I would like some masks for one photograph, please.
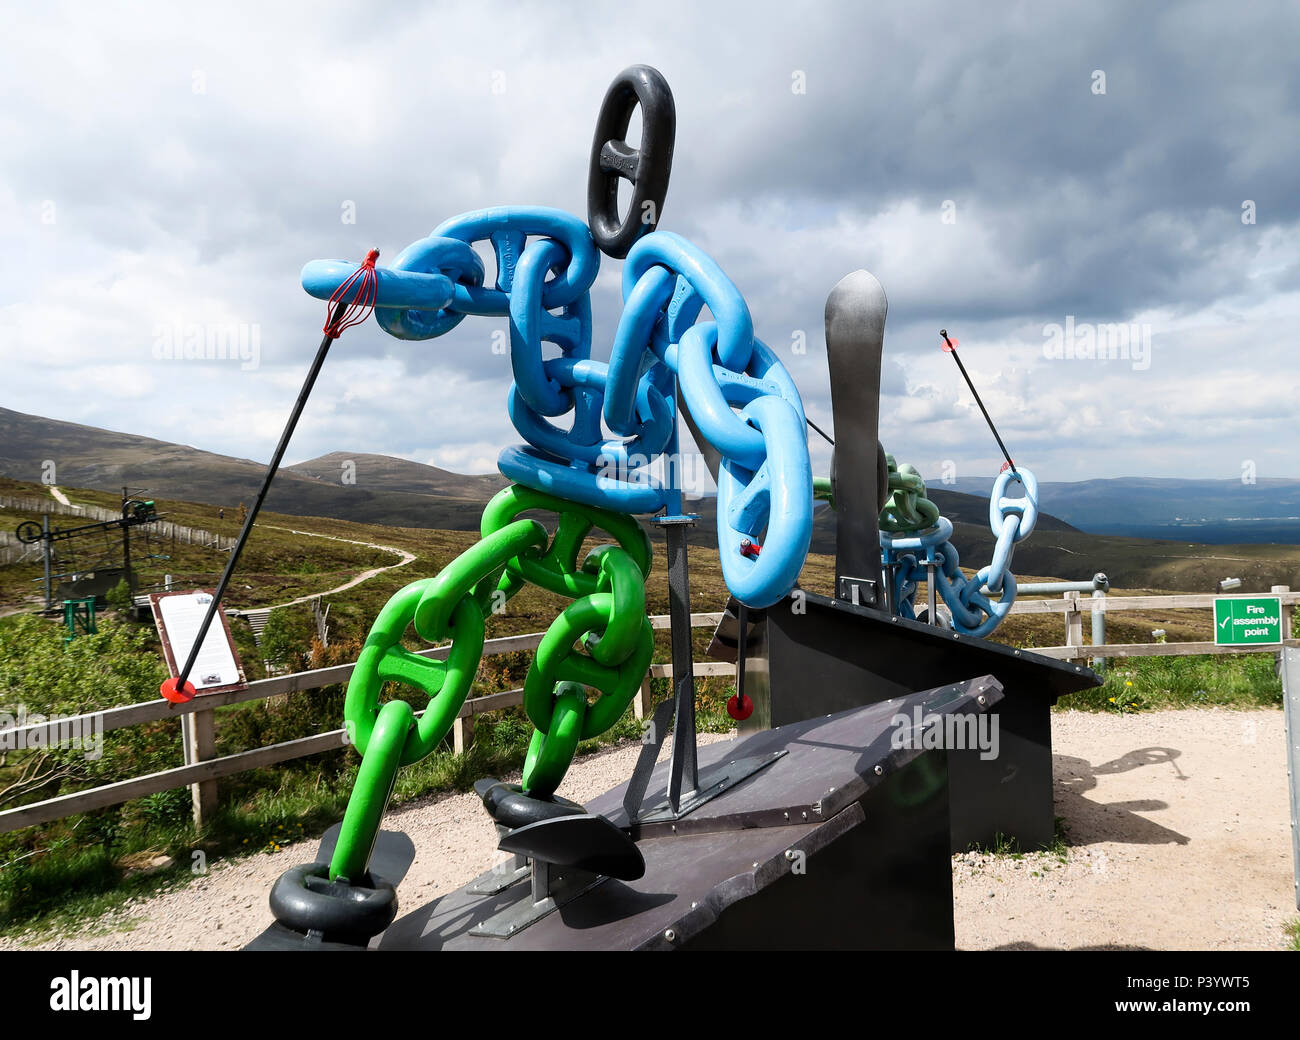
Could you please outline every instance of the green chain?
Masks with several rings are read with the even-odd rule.
[[[905,463],[899,466],[892,455],[887,455],[889,497],[879,515],[879,528],[890,533],[914,533],[932,528],[937,524],[940,514],[938,507],[926,497],[926,487],[919,473],[912,465]]]
[[[516,485],[498,493],[484,513],[481,530],[485,538],[527,510],[549,510],[560,515],[556,535],[546,553],[523,552],[508,564],[500,586],[509,596],[527,580],[575,600],[546,631],[525,679],[523,706],[535,729],[523,770],[522,789],[538,797],[550,797],[564,778],[580,740],[590,739],[615,725],[630,703],[653,658],[653,632],[646,610],[644,582],[652,565],[652,549],[644,530],[628,515],[576,503]],[[597,546],[578,567],[577,559],[585,539],[594,527],[614,536],[619,544]],[[596,689],[600,695],[589,705],[583,687]],[[574,646],[580,639],[588,652],[584,654]]]
[[[649,537],[631,516],[584,505],[512,484],[492,499],[481,518],[482,541],[457,557],[436,576],[411,583],[394,595],[376,617],[349,682],[344,710],[347,735],[363,757],[330,866],[330,879],[362,879],[400,768],[427,756],[443,741],[461,710],[481,661],[487,614],[530,582],[574,600],[546,632],[525,680],[523,706],[535,729],[523,769],[523,791],[541,798],[552,796],[567,771],[580,740],[591,739],[613,726],[631,703],[653,656],[653,631],[647,615],[644,583],[653,563]],[[404,700],[378,704],[383,685],[392,680],[427,693],[430,702],[419,719]],[[404,648],[400,643],[409,625],[428,642],[452,639],[446,661],[431,660]],[[521,512],[545,510],[559,515],[553,540],[535,519],[519,519]],[[584,542],[594,528],[613,536],[617,544],[596,546],[577,564]],[[585,687],[595,688],[599,696],[589,703]]]
[[[362,877],[399,768],[426,757],[440,744],[459,715],[480,663],[485,635],[485,616],[491,609],[492,593],[510,561],[526,550],[546,545],[546,529],[535,520],[522,520],[504,527],[456,558],[437,576],[412,582],[399,591],[384,605],[372,626],[348,684],[344,710],[347,737],[363,757],[330,866],[330,879]],[[379,697],[386,681],[412,686],[429,696],[428,706],[417,722],[408,703],[392,700],[380,708]],[[400,641],[410,625],[428,642],[452,638],[447,661],[430,660],[404,648]]]

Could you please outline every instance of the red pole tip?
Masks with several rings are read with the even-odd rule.
[[[1000,467],[999,473],[1004,472],[1009,469],[1014,469],[1014,464],[1012,460],[1009,460]]]
[[[743,721],[752,715],[754,707],[752,699],[747,695],[743,698],[743,702],[738,700],[737,696],[733,695],[727,702],[727,711],[730,717],[738,721]]]
[[[163,682],[160,687],[160,693],[163,698],[173,703],[186,703],[195,697],[197,692],[193,684],[187,681],[183,688],[177,689],[177,677],[172,677]]]
[[[379,249],[375,248],[368,252],[363,265],[373,268],[380,254]]]

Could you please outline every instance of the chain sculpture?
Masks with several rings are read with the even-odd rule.
[[[950,541],[954,526],[926,496],[926,487],[918,472],[910,464],[897,465],[893,456],[886,456],[889,470],[889,496],[879,520],[882,560],[892,583],[892,601],[901,617],[915,618],[914,598],[919,581],[933,573],[939,595],[952,614],[952,625],[958,632],[983,637],[989,635],[1007,615],[1016,596],[1016,582],[1010,568],[1015,545],[1031,533],[1037,520],[1038,487],[1034,475],[1026,469],[1003,468],[992,491],[989,504],[989,524],[996,541],[991,563],[969,580],[961,571],[958,552]],[[1006,497],[1011,484],[1018,483],[1025,493],[1018,497]]]
[[[433,577],[411,583],[392,597],[375,620],[349,683],[345,707],[347,731],[363,760],[328,871],[294,885],[361,880],[399,769],[427,755],[445,738],[464,703],[482,655],[486,616],[529,582],[573,600],[545,633],[524,681],[523,707],[535,730],[523,769],[522,794],[551,799],[581,742],[605,732],[621,718],[650,666],[654,642],[644,592],[653,557],[649,540],[632,514],[681,513],[676,427],[679,392],[704,438],[720,453],[717,529],[723,576],[732,594],[751,607],[768,607],[792,591],[810,545],[813,491],[803,407],[795,384],[775,354],[756,337],[741,293],[709,256],[680,236],[655,229],[672,153],[672,103],[641,66],[625,73],[605,99],[593,152],[590,226],[558,209],[501,206],[456,216],[401,252],[391,265],[358,280],[359,265],[338,261],[311,261],[301,275],[307,293],[338,305],[365,295],[381,327],[398,339],[425,340],[447,334],[469,315],[509,317],[512,380],[505,406],[524,444],[502,450],[497,467],[513,484],[494,498],[482,515],[482,540]],[[603,252],[626,259],[621,283],[624,305],[607,364],[592,359],[591,291]],[[651,219],[616,221],[617,177],[632,179],[635,197],[653,210]],[[379,701],[385,682],[415,687],[430,698],[422,717],[404,700]],[[641,150],[605,137],[622,133],[637,101],[644,106]],[[452,641],[441,661],[402,646],[408,627],[426,642]],[[491,286],[474,244],[487,242],[496,258],[495,278]],[[595,529],[613,537],[578,560],[585,539]],[[556,516],[555,532],[520,514],[538,509]],[[652,479],[651,466],[663,457],[667,480]],[[714,320],[697,321],[706,305]]]
[[[555,796],[581,742],[607,732],[623,716],[650,667],[655,646],[645,587],[654,555],[636,515],[662,513],[677,531],[683,521],[677,409],[684,407],[701,447],[717,458],[717,543],[728,591],[746,608],[769,608],[793,591],[810,546],[814,494],[829,498],[829,483],[812,479],[804,411],[797,387],[776,354],[756,336],[746,300],[713,259],[681,236],[656,229],[669,180],[675,129],[672,94],[656,70],[636,65],[616,78],[602,104],[590,158],[587,222],[555,208],[509,206],[472,211],[445,221],[381,269],[373,249],[362,264],[313,260],[301,272],[305,291],[330,303],[323,341],[219,588],[220,598],[331,342],[373,312],[380,327],[396,338],[420,342],[448,334],[469,315],[508,319],[511,382],[503,403],[523,443],[502,450],[497,467],[512,483],[487,503],[478,542],[433,576],[411,582],[384,604],[369,632],[348,684],[344,710],[346,731],[362,760],[330,860],[289,869],[270,895],[277,922],[301,933],[363,944],[393,921],[397,900],[392,886],[369,867],[399,770],[438,749],[459,717],[480,666],[488,618],[529,583],[570,600],[544,634],[524,679],[522,706],[534,729],[518,786],[488,783],[480,793],[492,818],[512,835],[582,809]],[[987,636],[1005,615],[1016,593],[1011,554],[1036,523],[1037,485],[1031,473],[1014,469],[1009,458],[990,499],[990,524],[997,541],[992,563],[967,580],[949,538],[954,527],[929,500],[918,472],[887,458],[889,499],[880,514],[880,542],[897,612],[911,619],[918,580],[928,570],[959,631]],[[592,358],[592,290],[603,254],[623,261],[621,312],[606,363]],[[605,821],[619,841],[598,871],[633,880],[645,864],[631,840]],[[389,683],[416,689],[428,699],[422,713],[401,697],[382,700]],[[188,700],[193,656],[163,696]],[[636,106],[642,109],[641,144],[634,148],[623,139]],[[619,180],[630,180],[632,203],[623,219],[618,212]],[[405,644],[411,632],[437,649],[411,650]],[[477,246],[496,258],[492,281]],[[675,607],[686,604],[684,580],[674,587]],[[545,868],[532,881],[548,891]],[[1026,495],[1007,497],[1014,480]]]

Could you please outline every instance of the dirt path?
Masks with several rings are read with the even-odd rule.
[[[321,538],[385,551],[403,557],[399,562],[383,567],[373,568],[360,573],[342,585],[319,593],[315,593],[277,604],[252,609],[263,610],[271,610],[310,602],[318,598],[333,595],[357,586],[381,573],[407,565],[416,559],[416,555],[404,549],[362,541],[343,538],[270,525],[266,525],[268,529],[277,530],[305,537]]]
[[[1056,802],[1072,843],[1062,858],[1045,852],[1019,858],[967,854],[953,859],[957,946],[964,949],[1034,948],[1281,949],[1284,925],[1300,916],[1294,905],[1282,713],[1197,710],[1119,716],[1069,712],[1054,716]],[[270,922],[266,896],[272,883],[288,866],[312,859],[315,842],[218,864],[192,886],[126,907],[78,936],[44,941],[41,947],[68,949],[231,949],[241,947]],[[446,795],[413,804],[392,815],[390,827],[406,830],[415,840],[418,855],[399,891],[408,910],[463,884],[497,860],[492,826],[473,795]],[[577,761],[561,793],[578,800],[588,799],[627,777],[639,748],[633,744]],[[5,938],[0,949],[19,945]]]

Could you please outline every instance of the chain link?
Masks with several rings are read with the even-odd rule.
[[[583,505],[631,513],[653,513],[666,507],[678,491],[652,478],[651,465],[675,444],[677,393],[681,393],[702,436],[723,458],[717,535],[727,586],[743,603],[765,607],[789,593],[806,557],[811,535],[811,487],[803,407],[796,386],[778,357],[756,337],[745,299],[713,259],[679,235],[659,230],[642,236],[628,252],[622,275],[624,304],[608,364],[591,359],[591,289],[601,258],[585,223],[559,210],[533,207],[498,207],[455,216],[401,253],[392,267],[410,284],[378,280],[377,301],[383,327],[402,338],[422,339],[445,334],[469,314],[509,316],[512,384],[508,399],[509,418],[527,443],[502,450],[497,467],[511,480]],[[496,257],[495,282],[487,287],[484,266],[472,246],[489,242]],[[311,265],[313,293],[323,289],[329,279]],[[426,279],[429,307],[417,307],[421,278]],[[559,347],[559,356],[544,357],[545,343]],[[705,305],[715,320],[696,324]],[[773,491],[783,499],[774,509]]]
[[[1016,581],[1010,569],[1015,545],[1031,533],[1037,520],[1038,485],[1033,473],[1024,469],[1002,471],[990,496],[989,524],[996,539],[991,562],[968,579],[960,569],[958,552],[950,540],[954,528],[927,497],[923,480],[911,465],[899,465],[888,455],[890,498],[879,518],[883,564],[892,569],[893,601],[902,617],[915,618],[914,598],[919,582],[927,577],[929,568],[934,566],[936,590],[952,614],[953,627],[962,633],[983,637],[990,635],[1008,614],[1016,596]],[[1012,483],[1019,483],[1025,491],[1021,497],[1006,497]]]

